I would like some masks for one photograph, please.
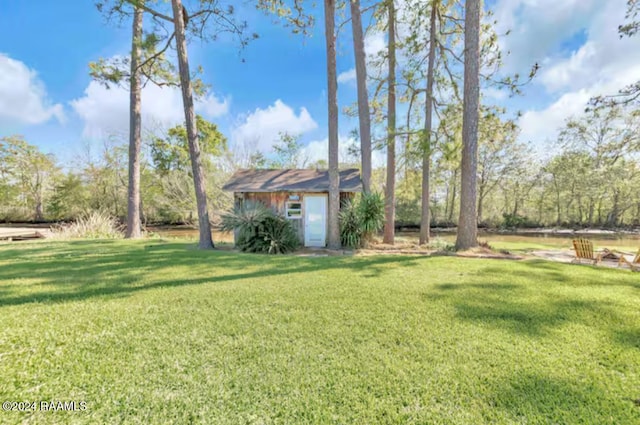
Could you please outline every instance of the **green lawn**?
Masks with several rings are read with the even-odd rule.
[[[640,424],[640,337],[640,275],[624,271],[533,261],[478,260],[449,257],[270,257],[221,251],[197,252],[190,242],[137,241],[17,243],[0,245],[0,399],[18,401],[87,401],[86,412],[0,412],[0,423],[87,423],[166,424],[170,423],[247,424],[410,424]]]

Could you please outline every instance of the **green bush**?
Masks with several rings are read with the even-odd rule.
[[[341,244],[344,246],[354,248],[361,246],[362,236],[362,231],[359,214],[358,215],[357,203],[351,200],[347,200],[339,212]]]
[[[384,201],[382,196],[378,193],[361,194],[355,201],[349,200],[343,207],[340,213],[340,223],[341,241],[342,245],[353,248],[362,247],[364,243],[370,241],[371,237],[382,228],[384,221]]]
[[[244,205],[235,207],[233,211],[222,216],[221,230],[226,231],[237,231],[236,238],[236,245],[242,252],[249,252],[275,254],[280,254],[294,251],[299,245],[298,237],[294,228],[290,221],[283,217],[276,214],[260,202],[248,202]]]
[[[365,235],[371,235],[381,230],[384,224],[384,201],[380,193],[370,193],[361,195],[358,204],[358,212],[361,222],[362,229]]]
[[[516,214],[512,214],[504,213],[503,216],[503,221],[500,228],[507,229],[515,229],[523,227],[527,227],[529,221],[527,217]]]
[[[274,215],[266,218],[260,227],[258,240],[262,243],[260,246],[261,251],[270,254],[281,254],[294,251],[298,247],[299,243],[298,236],[290,221],[283,217],[278,215]]]
[[[98,211],[94,211],[90,213],[82,215],[73,223],[66,225],[61,225],[52,227],[52,237],[60,239],[118,239],[123,237],[122,227],[117,220],[106,213]]]

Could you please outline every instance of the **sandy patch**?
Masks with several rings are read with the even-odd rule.
[[[530,252],[530,255],[534,257],[556,262],[567,263],[584,264],[593,265],[593,262],[586,260],[576,261],[574,250],[537,250]],[[603,260],[596,265],[601,267],[618,268],[618,267],[627,269],[629,267],[619,266],[618,261],[619,255],[623,255],[627,258],[630,259],[629,255],[625,253],[616,253],[618,252],[605,256]]]

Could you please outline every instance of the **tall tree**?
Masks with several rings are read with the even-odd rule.
[[[194,186],[196,194],[200,235],[199,247],[204,249],[213,247],[213,242],[211,236],[211,227],[207,205],[206,185],[201,160],[194,106],[193,95],[194,91],[199,93],[204,91],[201,82],[197,80],[192,80],[189,69],[186,41],[187,23],[191,27],[195,36],[201,39],[215,38],[218,33],[228,32],[237,37],[241,47],[245,46],[250,39],[258,37],[254,34],[248,38],[243,35],[247,24],[237,22],[230,16],[235,12],[232,3],[226,7],[216,0],[199,0],[200,9],[189,15],[181,0],[171,2],[172,16],[152,8],[139,0],[120,0],[141,8],[154,17],[155,22],[159,25],[163,22],[171,24],[171,29],[164,29],[168,34],[166,45],[152,59],[164,53],[175,39],[178,63],[179,81],[182,92],[190,156],[192,163]],[[160,37],[154,31],[149,38],[156,43]],[[215,29],[208,26],[208,21],[214,21]]]
[[[425,106],[425,113],[424,138],[422,149],[423,154],[422,175],[421,217],[419,243],[424,244],[429,243],[430,237],[430,186],[431,156],[432,118],[434,101],[433,97],[434,81],[434,74],[436,51],[437,11],[440,1],[434,0],[431,3],[431,10],[429,32],[429,51],[427,75],[427,82]]]
[[[207,204],[206,183],[203,170],[196,121],[193,97],[193,90],[189,68],[186,40],[186,24],[185,19],[187,14],[181,0],[172,0],[172,4],[179,72],[188,142],[192,168],[198,213],[199,229],[199,249],[209,249],[214,247],[211,232],[211,226]]]
[[[180,125],[167,130],[165,137],[154,137],[151,141],[151,157],[155,170],[161,175],[165,174],[171,171],[178,170],[188,174],[191,178],[191,165],[187,132],[184,125]],[[207,169],[213,168],[212,161],[213,158],[222,156],[227,150],[227,138],[220,132],[215,124],[208,121],[200,115],[196,115],[196,123],[199,135],[199,143],[204,167]]]
[[[134,239],[141,237],[140,202],[140,159],[142,122],[141,117],[141,73],[139,66],[142,54],[141,46],[143,34],[143,11],[141,7],[135,6],[133,19],[130,73],[130,95],[129,146],[128,191],[127,216],[127,225],[125,237]]]
[[[385,193],[385,221],[383,238],[383,242],[389,244],[394,244],[395,228],[395,184],[396,162],[396,92],[396,50],[395,27],[395,9],[394,0],[387,0],[388,22],[388,86],[387,109],[387,163]]]
[[[569,119],[560,133],[559,140],[564,147],[570,151],[585,152],[590,156],[593,165],[589,178],[591,185],[587,194],[587,223],[590,225],[594,223],[596,211],[605,195],[612,179],[611,172],[615,169],[618,162],[624,159],[625,155],[635,154],[640,151],[640,139],[637,121],[639,113],[630,113],[620,106],[613,105],[590,111],[579,119]],[[600,213],[597,220],[600,221]]]
[[[23,206],[30,208],[33,213],[32,218],[37,221],[44,221],[44,213],[45,199],[50,192],[55,175],[58,171],[54,157],[43,153],[35,146],[30,144],[20,136],[0,137],[0,162],[2,168],[0,174],[7,174],[8,180],[13,180],[17,184],[19,197],[22,201]]]
[[[170,129],[161,137],[154,137],[151,142],[151,157],[153,165],[151,186],[157,190],[154,194],[147,193],[147,205],[156,207],[172,221],[195,222],[197,215],[197,208],[187,132],[183,124]],[[219,188],[221,177],[226,174],[222,169],[222,161],[228,154],[226,138],[218,130],[216,125],[206,120],[201,115],[196,115],[196,123],[198,131],[202,163],[207,178],[208,204],[210,210],[225,210],[226,198]]]
[[[479,104],[480,33],[480,18],[481,0],[466,0],[465,5],[465,39],[464,62],[463,127],[463,145],[461,165],[461,198],[456,243],[456,250],[464,250],[477,246],[477,160],[478,138]]]
[[[371,143],[371,129],[369,103],[367,86],[366,53],[364,47],[364,40],[361,15],[360,4],[360,0],[351,0],[350,3],[353,42],[356,70],[359,126],[361,156],[363,192],[368,193],[371,189],[372,150]]]
[[[334,249],[340,248],[339,214],[340,205],[339,184],[339,173],[338,164],[339,160],[338,121],[337,87],[337,60],[335,26],[335,0],[324,0],[325,30],[325,35],[327,62],[328,108],[328,138],[329,146],[328,150],[329,180],[329,209],[328,213],[329,229],[329,248]]]
[[[481,106],[481,120],[479,124],[478,169],[478,195],[477,222],[482,224],[484,208],[488,197],[499,185],[502,179],[516,169],[521,159],[525,157],[528,150],[528,146],[516,142],[517,132],[517,125],[511,120],[503,120],[499,114],[504,112],[494,108],[485,108]]]
[[[172,75],[174,70],[173,65],[165,59],[164,54],[174,36],[169,38],[164,48],[157,50],[157,46],[161,40],[153,32],[145,38],[143,31],[143,13],[147,8],[144,0],[97,0],[96,7],[109,18],[115,17],[121,19],[131,15],[129,7],[133,8],[131,52],[129,57],[118,57],[90,63],[90,73],[93,78],[102,83],[108,88],[113,84],[119,85],[128,80],[129,84],[130,103],[129,108],[129,144],[127,202],[127,224],[125,238],[140,238],[141,232],[140,160],[142,124],[141,113],[141,95],[143,83],[143,77],[159,86],[170,85],[177,85]]]
[[[285,169],[290,168],[305,168],[309,160],[308,156],[304,153],[299,134],[290,134],[286,132],[282,132],[279,134],[280,140],[273,145],[273,149],[275,157],[272,161],[268,161],[267,164],[269,168],[281,168]]]

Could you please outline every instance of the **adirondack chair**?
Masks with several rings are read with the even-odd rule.
[[[602,261],[602,254],[598,254],[594,253],[593,243],[589,240],[584,238],[573,239],[573,244],[575,252],[576,257],[572,262],[582,263],[582,260],[586,260],[590,262],[595,265]]]
[[[618,267],[624,264],[628,265],[633,271],[640,271],[640,249],[638,249],[638,251],[632,261],[630,261],[623,255],[621,255],[618,263]]]

